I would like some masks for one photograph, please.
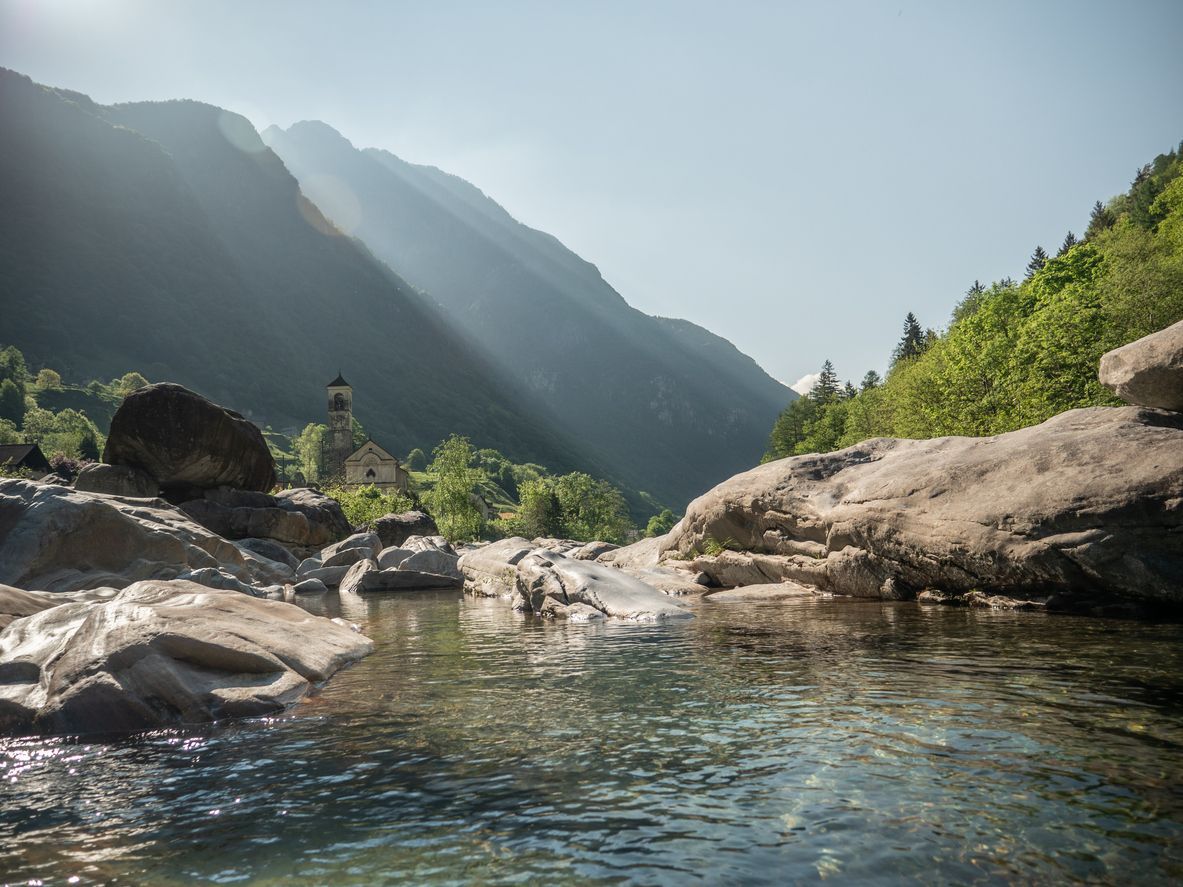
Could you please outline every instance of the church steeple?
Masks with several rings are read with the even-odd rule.
[[[323,459],[322,473],[328,477],[343,476],[344,462],[353,453],[352,426],[352,389],[339,371],[337,378],[326,386],[327,394],[328,432],[327,450]]]

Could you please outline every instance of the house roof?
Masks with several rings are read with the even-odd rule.
[[[341,387],[352,387],[344,379],[340,372],[335,379],[326,386],[326,388]]]
[[[349,462],[360,461],[367,453],[371,452],[375,455],[382,461],[390,461],[399,462],[398,458],[391,454],[371,439],[369,439],[344,461]]]
[[[23,466],[37,470],[49,471],[50,467],[44,455],[37,444],[13,444],[11,445],[0,445],[0,465],[9,464],[15,467]]]

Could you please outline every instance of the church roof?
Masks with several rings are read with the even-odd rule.
[[[387,462],[391,461],[398,463],[398,458],[394,456],[371,439],[369,439],[345,460],[347,462],[354,462],[359,461],[370,452],[374,455],[381,461]]]
[[[344,379],[340,372],[334,381],[330,382],[326,387],[328,388],[337,387],[352,387]]]

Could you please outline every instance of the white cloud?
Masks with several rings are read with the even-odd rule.
[[[805,395],[810,392],[820,379],[820,372],[807,374],[789,387],[801,395]]]

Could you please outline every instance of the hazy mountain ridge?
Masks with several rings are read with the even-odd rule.
[[[688,323],[653,318],[629,306],[592,265],[566,248],[554,237],[521,224],[475,186],[435,168],[408,163],[383,150],[359,149],[326,124],[307,120],[284,130],[272,126],[261,134],[333,220],[348,216],[349,230],[403,276],[438,300],[477,346],[487,350],[503,370],[554,411],[566,427],[621,471],[629,484],[652,490],[672,501],[684,501],[701,487],[753,463],[763,450],[768,424],[795,395],[722,339]]]
[[[423,298],[353,240],[339,236],[300,192],[296,181],[244,118],[198,102],[138,103],[105,108],[79,94],[41,87],[21,75],[0,70],[0,274],[5,318],[3,339],[21,347],[34,364],[50,364],[76,378],[107,377],[137,368],[154,379],[178,381],[262,421],[289,428],[324,419],[323,386],[340,368],[355,386],[356,412],[376,438],[397,452],[432,445],[452,431],[465,433],[518,459],[611,475],[604,464],[562,440],[553,420],[512,392],[514,388],[465,344]]]

